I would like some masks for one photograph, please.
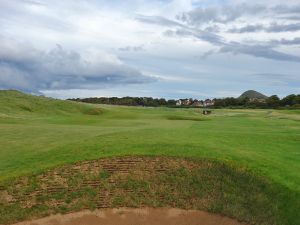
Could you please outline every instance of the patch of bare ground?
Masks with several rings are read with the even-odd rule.
[[[9,224],[30,219],[35,219],[58,213],[63,214],[85,210],[126,207],[142,208],[146,207],[159,208],[163,207],[178,208],[189,210],[203,210],[224,215],[252,224],[275,224],[278,214],[276,202],[268,189],[268,182],[255,176],[244,169],[234,167],[221,163],[209,160],[193,160],[164,157],[116,157],[76,163],[47,171],[40,174],[15,179],[3,184],[0,190],[1,201],[0,206],[0,223]],[[192,211],[183,211],[178,221],[184,221],[184,212],[192,218],[209,218],[213,215]],[[168,217],[163,212],[172,212],[166,209],[159,211],[152,209],[147,209],[149,213],[148,221],[155,219],[155,215],[160,215],[162,221],[166,221]],[[228,219],[216,215],[212,221],[232,221],[232,223],[204,223],[207,224],[239,224]],[[74,214],[73,215],[83,215],[71,223],[74,224],[82,218],[96,218],[94,213],[99,211],[87,214]],[[129,221],[138,216],[133,210],[128,210]],[[104,214],[110,217],[115,210],[107,210]],[[72,224],[63,222],[54,224]],[[188,224],[202,224],[192,222]]]
[[[169,224],[176,225],[245,225],[247,224],[222,216],[197,210],[185,210],[174,208],[141,208],[137,209],[129,208],[119,208],[117,209],[105,209],[90,211],[86,210],[81,212],[72,213],[63,215],[55,215],[35,220],[18,223],[14,225],[81,225],[85,224],[94,225],[165,225]]]

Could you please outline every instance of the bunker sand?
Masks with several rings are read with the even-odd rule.
[[[126,208],[121,208],[117,209],[106,209],[91,211],[87,210],[79,212],[62,215],[59,214],[35,220],[18,223],[14,225],[45,225],[43,224],[51,225],[83,225],[87,224],[90,225],[165,225],[169,224],[176,225],[247,225],[245,224],[226,217],[197,210],[185,210],[174,208],[142,208],[138,209]]]

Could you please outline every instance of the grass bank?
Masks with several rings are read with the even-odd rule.
[[[2,203],[0,207],[0,223],[10,223],[57,213],[67,213],[87,209],[125,207],[176,207],[184,209],[198,209],[225,215],[251,224],[295,224],[297,217],[297,208],[286,209],[286,203],[297,205],[296,198],[290,198],[288,191],[264,178],[256,175],[246,169],[225,163],[209,160],[202,160],[182,159],[166,157],[121,157],[90,161],[62,167],[42,173],[15,179],[7,181],[0,192],[2,196]]]

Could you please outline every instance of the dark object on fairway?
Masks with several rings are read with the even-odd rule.
[[[212,111],[210,110],[204,109],[203,111],[203,115],[208,115],[212,113]]]

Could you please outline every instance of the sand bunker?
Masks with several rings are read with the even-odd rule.
[[[184,210],[172,208],[172,209],[163,208],[157,209],[148,208],[138,209],[121,208],[117,209],[110,209],[96,210],[92,212],[87,210],[80,212],[63,215],[55,215],[36,220],[18,223],[14,225],[87,225],[165,225],[169,224],[176,225],[245,225],[245,224],[229,218],[197,210]]]

